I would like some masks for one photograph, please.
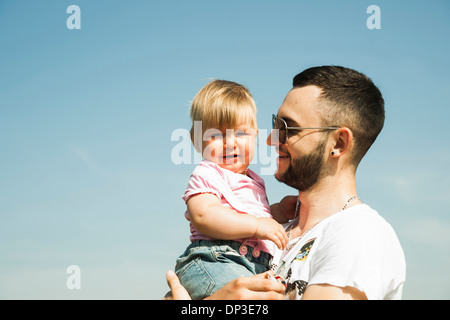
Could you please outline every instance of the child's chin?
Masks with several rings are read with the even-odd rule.
[[[230,164],[229,163],[219,164],[219,165],[221,168],[229,170],[236,173],[244,173],[248,166],[244,164],[237,162],[236,163]]]

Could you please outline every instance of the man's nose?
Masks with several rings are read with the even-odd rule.
[[[279,143],[278,133],[276,129],[272,129],[266,141],[267,145],[271,146],[275,146],[280,144]]]

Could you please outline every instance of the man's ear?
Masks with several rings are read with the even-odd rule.
[[[341,127],[334,133],[335,139],[335,144],[332,150],[331,151],[331,156],[334,157],[339,157],[346,153],[353,148],[354,141],[353,140],[353,134],[351,130],[349,128],[345,127]]]

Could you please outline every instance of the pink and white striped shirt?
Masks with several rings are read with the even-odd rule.
[[[269,203],[267,198],[264,180],[251,170],[247,168],[247,174],[239,174],[220,167],[213,162],[204,159],[195,169],[191,175],[187,188],[182,198],[186,202],[193,196],[203,193],[210,193],[216,195],[221,201],[224,206],[230,208],[239,213],[244,214],[250,214],[259,217],[271,217]],[[274,243],[268,240],[259,240],[254,237],[249,239],[235,239],[235,241],[244,242],[248,245],[259,249],[264,252],[273,253],[274,247]],[[191,234],[190,238],[191,242],[198,240],[215,240],[201,233],[190,223],[190,228]],[[185,211],[185,218],[190,221],[189,213]]]

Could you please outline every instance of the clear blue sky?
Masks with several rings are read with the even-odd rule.
[[[404,292],[404,299],[450,299],[450,173],[449,127],[450,55],[450,3],[446,0],[420,1],[333,1],[240,1],[50,0],[44,1],[0,0],[0,299],[67,299],[160,299],[167,290],[163,273],[174,266],[175,260],[188,244],[189,229],[183,216],[185,207],[181,197],[194,164],[175,165],[170,154],[177,143],[170,138],[176,129],[189,129],[188,104],[198,90],[212,78],[232,80],[248,86],[257,103],[260,129],[270,129],[271,114],[276,112],[297,73],[311,66],[330,64],[347,66],[367,74],[380,88],[385,98],[387,117],[384,130],[358,169],[359,195],[393,225],[405,250],[407,262],[407,281]],[[270,202],[274,202],[295,191],[277,182],[271,175],[264,175]],[[81,270],[81,290],[69,290],[66,286],[66,267],[77,264]],[[69,30],[66,25],[68,5],[77,4],[81,10],[81,30]],[[369,30],[366,25],[368,5],[377,4],[381,10],[381,30]],[[258,172],[264,165],[257,161],[252,168]]]

